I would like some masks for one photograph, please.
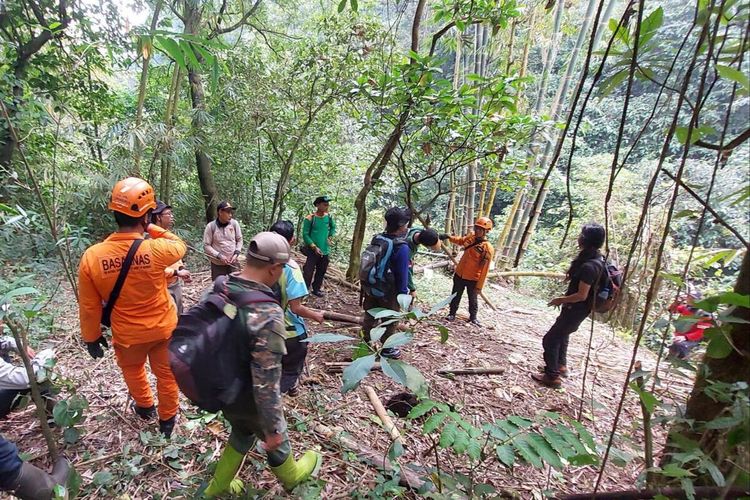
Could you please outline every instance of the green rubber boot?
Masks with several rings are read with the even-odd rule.
[[[237,473],[244,457],[244,455],[228,444],[224,450],[215,470],[214,475],[203,493],[205,498],[213,498],[225,492],[229,487],[231,482]]]
[[[309,449],[298,461],[294,460],[293,454],[290,454],[282,465],[275,467],[271,467],[273,474],[279,479],[286,490],[291,491],[298,485],[310,477],[316,475],[320,467],[322,460],[322,456],[318,453]]]

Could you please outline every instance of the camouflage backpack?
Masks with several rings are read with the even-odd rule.
[[[217,279],[212,290],[206,298],[181,315],[169,343],[170,364],[180,390],[198,407],[209,412],[215,412],[235,402],[238,396],[252,384],[250,369],[250,352],[255,339],[249,337],[246,327],[241,322],[240,308],[255,303],[272,302],[278,304],[278,300],[271,294],[257,290],[235,293],[228,290],[226,282],[228,278],[224,276]]]

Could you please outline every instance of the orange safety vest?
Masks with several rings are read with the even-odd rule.
[[[463,246],[465,250],[456,269],[456,274],[460,277],[466,280],[477,281],[476,289],[480,290],[483,288],[494,253],[494,249],[487,239],[477,244],[475,235],[471,233],[465,236],[450,236],[450,241],[455,244]]]
[[[151,224],[148,231],[151,238],[144,240],[136,253],[111,316],[113,342],[125,347],[169,338],[177,323],[176,308],[168,293],[165,269],[174,264],[186,254],[187,245],[175,234]],[[82,336],[85,342],[92,342],[101,336],[100,321],[103,307],[108,299],[116,281],[122,264],[133,241],[144,237],[139,233],[113,233],[104,241],[88,248],[83,254],[79,267],[79,317]]]

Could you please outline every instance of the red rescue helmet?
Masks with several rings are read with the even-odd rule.
[[[479,217],[476,221],[474,225],[476,226],[474,227],[479,227],[485,229],[486,231],[490,231],[493,227],[493,223],[492,220],[486,217]]]
[[[131,217],[140,217],[146,214],[148,210],[156,208],[156,203],[154,191],[151,185],[146,181],[142,179],[134,177],[128,177],[116,183],[113,189],[108,208],[113,211],[121,213]]]

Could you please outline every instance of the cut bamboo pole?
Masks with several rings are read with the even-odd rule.
[[[504,374],[506,370],[504,367],[489,367],[485,368],[481,367],[465,367],[463,368],[446,368],[438,370],[437,374],[444,375],[472,375],[495,374]]]
[[[342,322],[356,324],[362,325],[364,319],[360,316],[356,316],[330,311],[323,311],[324,319],[332,321]]]
[[[398,429],[388,414],[374,389],[369,386],[364,386],[364,389],[376,413],[380,419],[386,431],[390,435],[391,441],[399,443],[403,448],[404,442]]]
[[[370,464],[385,472],[393,472],[394,468],[382,452],[371,449],[365,446],[355,439],[347,435],[343,428],[330,428],[320,423],[313,423],[312,426],[313,431],[321,436],[323,444],[330,447],[331,443],[334,442],[348,449],[356,454],[358,459],[362,462]],[[432,484],[422,479],[419,473],[414,470],[413,466],[406,464],[402,464],[399,472],[400,480],[400,484],[415,491],[433,490],[434,488]]]
[[[333,373],[340,373],[344,371],[352,362],[324,362],[324,365],[326,372]],[[381,367],[380,363],[375,363],[371,369],[371,371],[380,371]]]

